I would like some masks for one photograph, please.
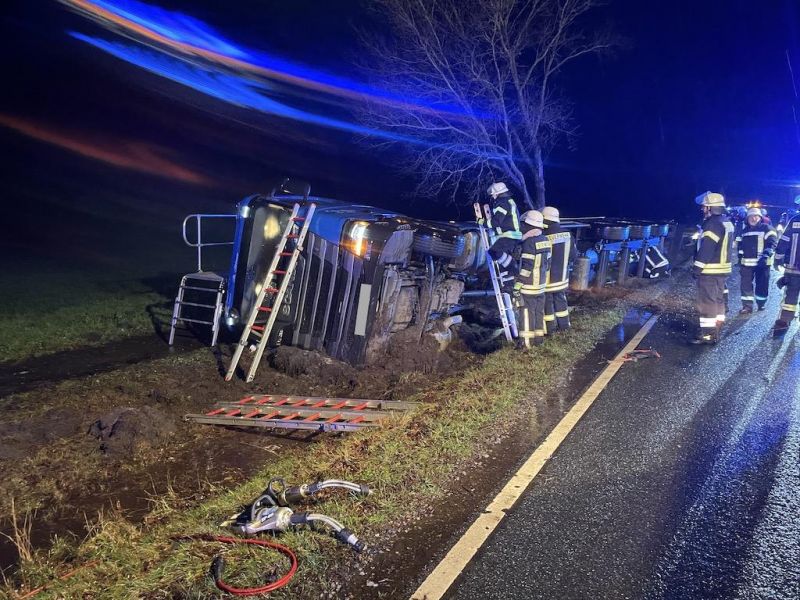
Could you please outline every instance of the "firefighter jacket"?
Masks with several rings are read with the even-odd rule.
[[[545,236],[550,242],[552,247],[550,264],[545,291],[554,292],[565,290],[569,282],[569,267],[577,252],[575,248],[573,239],[570,233],[562,230],[560,224],[552,221],[545,221]]]
[[[788,222],[776,249],[776,256],[779,265],[785,266],[787,273],[800,274],[800,215],[797,215]]]
[[[497,238],[507,238],[519,240],[523,237],[520,228],[520,223],[519,212],[516,203],[511,196],[507,194],[502,194],[492,201],[492,213],[491,217],[493,230]]]
[[[550,262],[552,245],[545,235],[533,235],[533,230],[525,233],[522,238],[521,251],[522,249],[519,275],[516,281],[521,284],[520,290],[523,295],[540,295],[544,293]]]
[[[738,250],[741,265],[751,267],[760,266],[771,266],[773,263],[773,255],[778,242],[778,236],[776,231],[772,226],[761,221],[754,227],[746,225],[737,238]]]
[[[695,273],[705,275],[726,275],[732,273],[731,255],[734,238],[733,233],[734,227],[730,220],[724,215],[712,215],[703,222],[702,233],[699,239],[694,264]]]

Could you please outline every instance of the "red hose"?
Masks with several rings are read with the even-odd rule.
[[[236,588],[222,581],[222,562],[221,557],[217,557],[212,565],[212,569],[216,586],[223,591],[239,596],[251,596],[271,592],[285,586],[292,578],[298,569],[298,562],[295,554],[290,548],[281,544],[262,539],[248,538],[239,538],[223,536],[202,536],[201,539],[229,544],[247,544],[263,546],[277,550],[288,557],[291,564],[289,570],[279,579],[265,586],[250,588]]]

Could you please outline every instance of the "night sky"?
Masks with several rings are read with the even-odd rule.
[[[110,236],[175,235],[182,214],[200,211],[227,212],[242,196],[266,189],[284,173],[309,180],[315,193],[397,209],[420,217],[467,218],[468,210],[408,198],[414,182],[393,172],[393,155],[369,152],[349,134],[234,107],[123,62],[67,34],[70,30],[111,39],[113,35],[53,1],[5,1],[0,31],[6,78],[0,94],[0,134],[4,212],[11,226],[2,240],[5,257],[37,245],[55,247],[55,232],[41,225],[44,214],[77,245],[88,249]],[[706,189],[720,190],[733,202],[758,198],[767,203],[788,205],[800,187],[800,134],[792,113],[800,110],[786,58],[788,53],[800,89],[800,0],[724,0],[666,1],[615,0],[593,13],[594,24],[611,26],[626,41],[613,57],[587,58],[565,72],[560,84],[573,102],[580,133],[573,146],[557,148],[548,159],[548,200],[570,215],[618,215],[679,219],[696,213],[692,198]],[[161,0],[157,5],[194,16],[238,43],[339,75],[358,78],[352,61],[359,50],[352,26],[373,26],[356,0],[236,1],[232,2]]]

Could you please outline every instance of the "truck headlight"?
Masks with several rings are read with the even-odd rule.
[[[363,257],[367,249],[367,232],[368,222],[362,221],[357,221],[350,224],[346,233],[347,241],[347,247],[355,254],[360,257]]]
[[[279,237],[281,233],[281,229],[279,221],[275,214],[269,214],[265,220],[264,225],[264,238],[268,240],[273,239]]]

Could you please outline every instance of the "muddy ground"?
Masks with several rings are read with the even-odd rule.
[[[84,365],[79,376],[56,383],[34,378],[27,391],[8,394],[0,398],[0,411],[4,416],[0,429],[0,477],[5,482],[0,492],[1,529],[8,534],[12,499],[18,514],[35,513],[31,535],[35,546],[47,547],[53,536],[82,536],[101,511],[122,511],[133,521],[158,518],[158,499],[168,496],[172,504],[191,506],[247,477],[285,449],[314,443],[315,435],[227,429],[182,422],[183,414],[200,412],[220,400],[233,401],[253,392],[403,400],[447,374],[458,372],[482,360],[472,349],[487,349],[485,329],[465,325],[460,338],[441,354],[429,338],[420,345],[418,331],[408,330],[406,339],[375,365],[360,370],[317,354],[284,347],[263,363],[253,385],[239,379],[226,383],[221,377],[230,355],[229,345],[216,352],[185,343],[178,351],[162,358],[147,357],[132,366],[111,359],[113,346],[95,363],[98,373]],[[564,411],[568,398],[550,392],[538,398],[546,404],[515,416],[519,420],[494,433],[478,462],[484,467],[454,480],[446,515],[459,520],[485,498],[516,459]],[[408,580],[424,556],[434,555],[446,531],[453,531],[439,511],[425,511],[432,516],[391,531],[378,545],[373,566],[353,573],[360,587],[379,594],[399,590],[391,580]],[[611,288],[575,299],[577,311],[589,311],[625,296],[627,303],[642,306],[686,305],[682,299],[663,292],[675,285],[668,282],[635,291]],[[608,347],[587,358],[576,371],[564,374],[565,389],[572,395],[604,362]],[[4,537],[0,542],[0,566],[12,569],[18,552]],[[418,559],[400,561],[406,566],[383,574],[398,556]],[[77,350],[67,362],[80,365],[81,353]],[[425,552],[414,552],[425,539]],[[22,370],[5,365],[11,375]]]
[[[101,510],[121,510],[134,521],[148,515],[162,495],[186,499],[187,504],[198,502],[218,488],[246,477],[285,448],[313,443],[316,435],[228,429],[183,422],[183,414],[203,412],[217,401],[235,401],[254,391],[277,394],[385,399],[402,399],[420,390],[432,379],[468,367],[480,358],[458,341],[440,353],[437,342],[429,337],[419,341],[419,332],[411,328],[376,365],[358,369],[316,353],[284,347],[263,362],[253,384],[246,384],[240,379],[225,383],[221,373],[229,361],[231,346],[223,346],[219,351],[187,345],[173,355],[126,366],[109,359],[114,345],[94,364],[102,372],[53,383],[44,378],[26,380],[24,385],[33,389],[0,397],[0,411],[4,416],[0,428],[0,477],[6,482],[0,491],[1,531],[10,533],[9,516],[13,500],[18,514],[35,511],[32,533],[34,545],[46,546],[54,534],[80,536]],[[7,538],[0,539],[0,565],[6,569],[17,561],[17,552]],[[70,366],[81,362],[81,351],[75,351],[64,361]],[[11,376],[32,367],[6,365],[5,372]],[[83,358],[97,356],[97,350],[89,350]]]

